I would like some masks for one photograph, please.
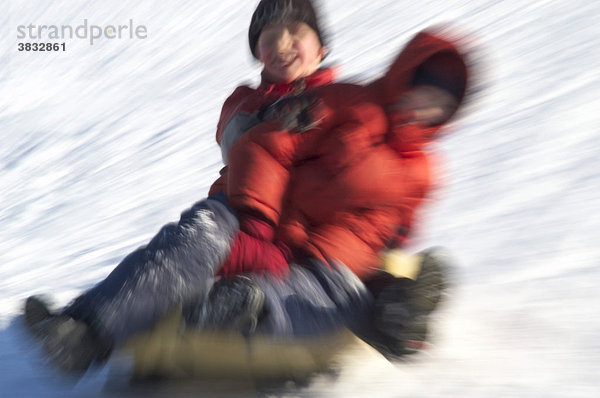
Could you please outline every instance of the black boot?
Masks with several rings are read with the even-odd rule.
[[[223,278],[214,284],[210,292],[206,301],[201,308],[200,320],[199,323],[202,328],[212,330],[224,330],[235,331],[247,336],[255,331],[260,315],[262,314],[265,298],[264,294],[260,287],[251,279],[245,276],[237,275],[229,278]]]
[[[446,250],[438,248],[432,248],[421,253],[422,261],[420,270],[415,280],[404,278],[395,278],[384,287],[376,297],[375,306],[375,327],[382,335],[377,348],[388,358],[396,359],[419,351],[427,346],[430,316],[438,307],[447,293],[450,260]]]
[[[82,375],[90,366],[105,362],[112,351],[110,345],[97,336],[88,325],[67,315],[50,311],[47,303],[39,297],[33,296],[26,300],[24,313],[26,324],[36,338],[42,342],[44,350],[51,362],[62,371],[69,374]]]

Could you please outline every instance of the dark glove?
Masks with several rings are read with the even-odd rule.
[[[309,95],[302,95],[298,96],[281,98],[272,104],[260,110],[258,116],[261,121],[279,120],[283,128],[291,132],[299,133],[307,131],[317,126],[323,118],[321,101]]]

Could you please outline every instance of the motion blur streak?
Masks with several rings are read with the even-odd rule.
[[[481,44],[479,95],[441,144],[447,176],[415,242],[414,250],[434,244],[448,246],[459,260],[453,299],[437,318],[435,348],[410,363],[394,366],[379,358],[360,353],[349,357],[337,379],[317,378],[305,389],[289,392],[288,396],[401,397],[596,397],[600,388],[597,370],[600,366],[599,228],[600,144],[600,60],[599,1],[466,1],[329,0],[322,2],[333,44],[327,62],[343,64],[342,75],[368,80],[379,75],[399,48],[419,29],[449,21],[472,33]],[[62,384],[26,342],[18,316],[22,299],[34,293],[51,293],[60,306],[105,276],[120,259],[153,236],[163,224],[177,219],[180,212],[205,195],[222,164],[213,136],[222,102],[240,82],[256,80],[260,72],[247,47],[247,28],[255,2],[234,0],[157,2],[17,0],[6,2],[0,20],[0,256],[0,396],[88,397],[116,395],[104,390],[108,371],[87,376],[75,386]],[[66,51],[46,52],[18,51],[17,26],[33,23],[58,26],[79,24],[85,19],[96,25],[135,23],[147,27],[147,39],[133,40],[65,40]],[[158,396],[166,391],[155,389],[147,394]]]

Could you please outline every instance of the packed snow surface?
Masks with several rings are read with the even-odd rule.
[[[443,154],[444,182],[425,212],[411,251],[438,244],[448,247],[456,257],[455,283],[451,300],[435,320],[435,348],[409,362],[393,365],[376,356],[351,357],[337,378],[318,377],[305,387],[273,392],[276,396],[335,397],[595,397],[600,395],[600,266],[600,2],[590,1],[488,1],[436,0],[414,2],[393,0],[361,1],[324,0],[331,53],[326,62],[342,65],[341,78],[367,81],[380,75],[400,48],[421,28],[449,22],[469,33],[478,79],[472,99],[438,147]],[[240,82],[257,82],[261,67],[248,55],[247,26],[256,1],[76,1],[4,0],[0,28],[0,397],[84,397],[133,396],[139,392],[132,387],[111,388],[111,367],[90,373],[77,383],[58,374],[43,362],[41,351],[24,332],[20,315],[23,299],[32,294],[47,293],[60,307],[108,274],[125,255],[149,240],[163,224],[178,219],[179,213],[204,196],[221,167],[220,152],[213,137],[222,102]],[[199,386],[162,386],[140,392],[140,396],[247,396],[251,393],[224,389],[212,392]],[[41,42],[65,43],[65,51],[18,51],[19,43]],[[66,31],[60,38],[49,38],[51,26],[84,26],[78,38]],[[94,40],[92,25],[111,30]]]

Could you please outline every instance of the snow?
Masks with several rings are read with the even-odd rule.
[[[332,52],[327,62],[343,62],[342,77],[376,78],[395,54],[418,29],[450,21],[473,33],[480,45],[480,92],[440,144],[447,178],[426,213],[414,250],[431,245],[447,245],[456,256],[455,288],[451,300],[435,320],[436,344],[432,351],[405,364],[392,365],[378,357],[355,355],[336,379],[318,378],[304,389],[277,393],[283,396],[408,397],[594,397],[599,395],[600,337],[600,247],[597,242],[600,225],[600,98],[600,3],[588,1],[431,1],[415,2],[326,0],[324,6]],[[44,363],[40,350],[23,332],[19,315],[24,298],[35,293],[48,293],[60,307],[109,273],[120,259],[153,236],[163,224],[177,219],[180,212],[205,196],[221,165],[213,134],[222,102],[239,82],[256,82],[260,66],[248,55],[246,30],[255,2],[224,0],[217,2],[170,1],[166,2],[16,0],[6,3],[0,21],[0,269],[0,397],[76,397],[135,396],[138,391],[107,389],[111,369],[91,372],[78,382],[60,377]],[[146,39],[99,39],[92,45],[84,39],[66,39],[66,52],[17,52],[18,25],[81,25],[85,19],[99,26],[133,23],[147,27]],[[167,395],[208,394],[194,389],[170,391]],[[159,388],[139,394],[160,396],[164,391]]]

